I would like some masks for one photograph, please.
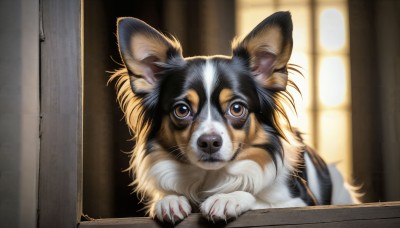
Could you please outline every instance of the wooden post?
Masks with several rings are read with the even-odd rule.
[[[43,27],[42,41],[40,49],[41,55],[41,138],[39,185],[39,227],[76,227],[80,219],[81,210],[82,162],[82,78],[81,49],[81,0],[42,0],[41,12]]]

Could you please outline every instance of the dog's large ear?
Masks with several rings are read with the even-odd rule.
[[[119,18],[117,24],[117,33],[119,49],[121,56],[130,76],[130,83],[133,91],[138,94],[141,93],[147,93],[151,91],[159,79],[157,74],[162,70],[162,64],[170,62],[183,62],[182,51],[179,43],[175,39],[171,39],[165,36],[141,20],[134,18],[127,17],[123,18]]]
[[[288,61],[291,55],[293,44],[292,34],[293,26],[290,12],[277,12],[265,19],[259,24],[241,41],[234,43],[233,50],[233,58],[239,58],[243,61],[246,61],[255,78],[263,87],[273,91],[281,91],[286,89],[288,78]]]

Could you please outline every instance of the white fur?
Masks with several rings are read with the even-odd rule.
[[[213,195],[205,200],[201,205],[200,209],[203,215],[210,220],[214,221],[215,220],[226,220],[230,218],[236,218],[244,212],[250,210],[256,201],[256,198],[251,194],[247,192],[243,191],[234,191],[236,192],[226,193],[227,194],[222,193]]]
[[[207,115],[207,120],[211,121],[211,100],[210,102],[212,92],[214,87],[216,75],[216,69],[215,67],[210,60],[206,60],[206,63],[204,67],[203,74],[203,83],[206,90],[207,100],[207,108],[208,112]]]
[[[280,170],[278,167],[278,175],[274,179],[270,180],[270,184],[267,185],[257,193],[257,204],[251,209],[275,208],[296,207],[307,206],[300,198],[292,198],[289,189],[287,185],[287,179],[290,174],[288,170],[284,167],[280,167]],[[279,160],[277,163],[279,164]]]
[[[155,205],[155,209],[157,218],[161,221],[166,221],[172,223],[174,223],[183,219],[188,216],[191,212],[191,207],[189,202],[186,197],[183,196],[169,195],[158,201]]]
[[[328,168],[332,181],[333,188],[332,191],[332,204],[335,205],[350,204],[359,203],[361,202],[357,199],[354,187],[351,186],[345,182],[344,181],[342,176],[339,171],[336,167],[335,165],[329,165]]]
[[[315,167],[308,154],[306,153],[304,154],[305,164],[306,168],[308,185],[311,191],[314,195],[318,202],[321,202],[321,195],[319,186],[318,181],[317,171]]]

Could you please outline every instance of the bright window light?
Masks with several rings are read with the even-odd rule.
[[[339,10],[332,8],[321,11],[319,27],[320,33],[320,43],[322,47],[325,51],[336,51],[340,50],[344,48],[346,43],[345,22],[343,14]]]
[[[321,111],[319,114],[319,150],[318,150],[320,154],[325,160],[328,164],[335,164],[342,173],[346,179],[350,178],[352,157],[349,152],[351,149],[351,127],[350,112],[339,110],[331,110],[327,111]]]
[[[339,57],[323,57],[321,59],[319,71],[319,81],[318,86],[319,96],[319,100],[325,107],[330,108],[341,106],[345,105],[347,100],[346,97],[347,93],[346,72],[345,62],[343,58]]]

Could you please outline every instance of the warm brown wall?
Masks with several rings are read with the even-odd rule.
[[[352,109],[353,159],[354,175],[356,184],[361,184],[365,193],[364,200],[368,202],[375,201],[400,200],[400,165],[400,108],[400,55],[399,40],[400,18],[398,12],[400,12],[400,0],[375,0],[371,1],[349,0],[350,38]]]
[[[383,169],[385,188],[384,194],[386,200],[400,200],[400,109],[400,0],[381,0],[376,2],[375,8],[376,16],[377,58],[379,83],[380,89],[380,106],[378,108],[381,113],[380,125],[382,133],[381,148],[383,155]]]

